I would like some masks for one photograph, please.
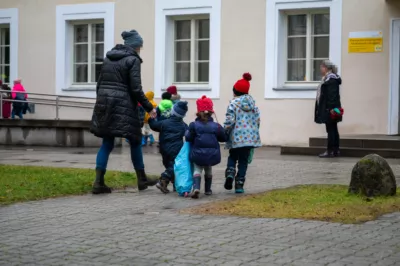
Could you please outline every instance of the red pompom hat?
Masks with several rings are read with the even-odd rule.
[[[177,87],[173,85],[167,88],[167,92],[168,92],[173,95],[176,95],[177,93]]]
[[[240,94],[248,94],[249,92],[250,86],[250,82],[252,79],[252,77],[250,73],[244,73],[242,77],[244,77],[243,78],[237,81],[234,86],[234,91],[239,93]]]
[[[197,112],[207,112],[214,113],[213,106],[213,102],[211,99],[204,95],[196,101],[197,108]]]

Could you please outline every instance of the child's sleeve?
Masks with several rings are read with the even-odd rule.
[[[185,138],[187,142],[191,142],[191,144],[194,140],[195,136],[195,129],[193,121],[189,126],[186,131]]]
[[[151,117],[148,121],[149,125],[152,130],[157,132],[161,132],[162,125],[163,121],[158,121],[152,118]]]
[[[159,119],[161,115],[161,113],[159,107],[157,107],[156,110],[157,115],[157,119]]]
[[[259,128],[260,128],[261,118],[260,120],[261,116],[259,109],[258,107],[257,110],[256,115],[257,115],[256,119],[258,127]]]
[[[232,104],[230,104],[227,109],[225,122],[224,123],[224,129],[226,132],[230,132],[233,128],[235,124],[236,120],[236,117],[235,112],[233,108]]]
[[[227,140],[227,136],[223,127],[219,124],[216,125],[218,126],[217,133],[217,138],[218,142],[226,142]]]

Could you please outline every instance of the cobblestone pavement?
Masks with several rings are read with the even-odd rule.
[[[214,168],[214,196],[202,198],[198,201],[180,198],[172,194],[162,195],[154,187],[144,192],[116,193],[104,196],[78,196],[18,204],[0,208],[0,265],[210,265],[383,265],[400,265],[400,213],[386,215],[375,221],[359,225],[348,225],[287,219],[252,219],[233,217],[221,217],[177,214],[180,209],[215,200],[236,196],[232,193],[223,191],[223,178],[224,164]],[[335,159],[328,161],[311,157],[281,157],[277,149],[259,149],[247,174],[246,189],[247,193],[255,193],[275,188],[310,183],[324,183],[347,184],[356,159]],[[0,164],[44,165],[64,167],[93,167],[96,151],[92,149],[39,149],[28,150],[20,148],[9,150],[2,147],[0,151]],[[110,158],[109,169],[132,171],[128,153],[123,148],[115,151]],[[156,174],[162,170],[159,155],[153,150],[147,149],[145,155],[147,171]],[[399,160],[391,160],[391,164],[396,174],[400,173]]]

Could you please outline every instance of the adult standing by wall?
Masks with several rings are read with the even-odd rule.
[[[141,145],[142,138],[141,129],[143,122],[139,118],[139,103],[152,118],[156,117],[156,112],[151,104],[146,97],[142,89],[141,74],[141,66],[142,60],[139,54],[143,44],[143,39],[135,29],[128,32],[124,31],[122,34],[124,45],[118,44],[110,51],[106,55],[96,89],[97,93],[97,97],[92,119],[91,133],[103,139],[102,145],[97,155],[96,164],[96,178],[92,189],[93,194],[111,193],[111,189],[105,184],[104,177],[106,170],[109,156],[114,147],[114,141],[116,137],[125,138],[129,140],[131,154],[131,158],[137,177],[139,190],[143,190],[150,186],[155,185],[157,181],[149,181],[146,176]]]
[[[342,82],[341,78],[337,73],[337,68],[331,61],[324,61],[320,66],[320,70],[322,75],[322,79],[317,91],[317,94],[315,108],[315,122],[319,124],[325,124],[328,137],[327,144],[327,151],[318,156],[322,158],[328,158],[335,157],[340,155],[339,147],[340,141],[340,136],[338,130],[338,123],[342,121],[343,108],[341,108],[340,91],[340,86]],[[341,114],[337,114],[335,111],[340,110]]]

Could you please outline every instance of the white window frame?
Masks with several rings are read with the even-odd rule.
[[[321,37],[327,37],[331,38],[329,34],[325,34],[313,35],[312,33],[313,23],[312,16],[314,15],[330,13],[328,12],[330,11],[325,9],[317,10],[314,9],[310,11],[299,11],[295,12],[291,11],[285,12],[285,23],[286,27],[285,34],[285,50],[283,51],[285,54],[285,74],[284,85],[293,86],[304,86],[303,84],[309,85],[317,82],[310,79],[312,75],[312,69],[311,60],[329,60],[329,58],[315,58],[312,56],[313,52],[313,48],[312,39],[314,36]],[[289,25],[289,16],[293,15],[306,15],[307,22],[306,27],[307,27],[305,36],[306,38],[306,72],[305,74],[308,80],[306,81],[288,81],[287,77],[288,75],[288,62],[289,60],[287,55],[288,49],[289,38],[287,34]]]
[[[79,25],[88,25],[88,42],[87,40],[88,48],[88,80],[92,79],[91,78],[92,70],[91,65],[93,64],[92,59],[92,44],[97,44],[102,43],[104,46],[104,39],[103,42],[93,42],[92,39],[92,25],[99,24],[104,24],[104,20],[84,20],[82,21],[74,21],[69,24],[73,27]],[[81,83],[77,83],[73,82],[74,78],[74,66],[75,62],[72,56],[71,72],[72,86],[93,85],[91,86],[96,85],[97,81],[91,82]],[[72,54],[74,57],[75,51],[75,44],[74,39],[75,38],[71,38],[72,48]],[[95,62],[94,62],[96,64],[100,64]],[[74,37],[74,33],[73,36]]]
[[[191,44],[190,51],[190,78],[190,82],[178,82],[174,81],[173,83],[178,86],[180,85],[184,85],[203,84],[208,85],[210,81],[206,82],[196,82],[195,80],[196,72],[195,74],[196,69],[195,65],[196,61],[198,62],[202,61],[203,62],[207,61],[210,67],[210,56],[209,60],[196,60],[196,52],[197,54],[196,45],[196,41],[198,40],[195,35],[197,34],[196,27],[196,21],[199,20],[206,19],[210,20],[208,16],[201,15],[199,16],[183,16],[173,17],[174,25],[174,33],[173,31],[174,40],[173,59],[172,66],[174,71],[173,72],[172,80],[175,80],[175,64],[177,61],[175,60],[176,42],[181,41],[175,39],[176,31],[175,22],[182,20],[190,20],[191,26],[191,33],[190,40]],[[208,39],[202,38],[201,41],[208,40],[210,43],[210,36]]]
[[[314,99],[316,96],[316,90],[319,82],[286,82],[287,71],[286,67],[287,55],[287,13],[296,12],[304,14],[329,10],[330,17],[329,50],[329,56],[331,61],[335,63],[340,71],[341,67],[342,26],[342,0],[267,0],[266,11],[267,16],[266,23],[266,49],[265,90],[265,98],[270,99]]]
[[[207,15],[210,20],[210,39],[209,72],[209,83],[176,84],[182,98],[194,99],[200,97],[206,93],[212,98],[219,98],[220,88],[220,71],[221,43],[220,39],[221,29],[221,0],[176,0],[172,1],[156,0],[155,9],[155,54],[154,85],[155,96],[160,97],[167,87],[173,83],[174,67],[173,68],[174,56],[173,50],[174,48],[174,29],[175,27],[174,18],[182,16],[192,17],[197,17],[203,15]]]
[[[11,8],[9,9],[0,9],[0,27],[7,25],[10,30],[10,75],[9,79],[11,84],[18,76],[18,28],[19,30],[18,21],[19,21],[18,14],[18,8]]]
[[[89,23],[96,20],[104,20],[104,53],[113,48],[114,44],[114,16],[115,2],[107,2],[105,3],[82,4],[70,5],[60,5],[56,7],[56,94],[69,96],[96,97],[96,84],[73,84],[72,74],[73,50],[72,42],[73,34],[73,23],[79,21],[79,22],[86,21]]]

